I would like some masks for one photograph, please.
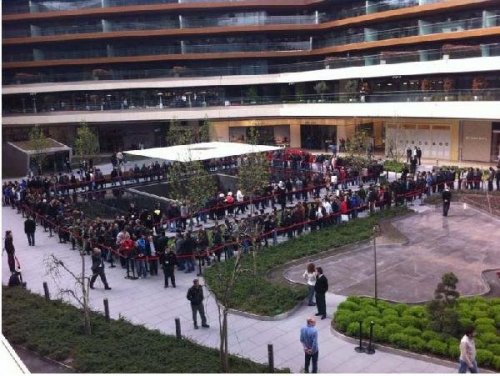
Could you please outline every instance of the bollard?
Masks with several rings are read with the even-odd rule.
[[[47,282],[43,282],[43,286],[45,298],[48,301],[50,301],[50,297],[49,290]]]
[[[268,344],[268,372],[270,373],[274,373],[274,357],[273,346],[272,344]]]
[[[180,320],[179,318],[175,318],[176,335],[177,340],[182,338],[181,333],[181,327]]]
[[[200,253],[199,260],[199,271],[197,275],[198,276],[202,276],[202,258]]]
[[[105,318],[108,323],[110,321],[109,304],[108,299],[106,298],[104,299],[103,300],[104,306]]]
[[[362,343],[362,323],[360,320],[359,325],[359,346],[355,347],[355,351],[359,353],[364,352],[365,350]]]
[[[374,321],[371,321],[370,323],[369,342],[369,343],[365,351],[366,351],[367,354],[371,355],[375,353],[374,345],[372,343],[373,335],[373,331]]]

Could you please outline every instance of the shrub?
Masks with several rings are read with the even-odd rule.
[[[465,328],[470,327],[474,325],[473,321],[469,318],[462,317],[460,318],[459,319],[459,324],[461,328]]]
[[[338,310],[345,310],[354,311],[358,311],[360,310],[360,306],[357,304],[351,301],[344,301],[338,306]]]
[[[393,334],[397,333],[402,332],[403,328],[398,324],[394,323],[392,323],[385,326],[385,329],[387,333],[388,337]]]
[[[377,324],[375,324],[373,329],[374,341],[379,342],[384,342],[388,341],[388,338],[389,336],[386,329],[383,325]]]
[[[460,355],[460,347],[459,349],[460,341],[455,338],[451,338],[447,340],[448,348],[448,354],[451,358],[456,359],[458,359]]]
[[[490,351],[496,356],[500,356],[500,344],[490,344],[488,345],[487,345],[486,349]]]
[[[494,326],[495,325],[495,321],[493,319],[484,317],[486,318],[479,318],[474,321],[474,324],[476,327],[482,325],[490,325]]]
[[[476,359],[479,366],[487,366],[491,365],[494,356],[492,352],[487,350],[482,349],[478,349],[476,355]]]
[[[426,343],[422,338],[418,337],[411,336],[409,337],[408,338],[408,348],[412,351],[414,351],[420,353],[424,351],[426,347]]]
[[[394,334],[388,336],[390,342],[401,348],[408,348],[409,344],[409,336],[403,333],[394,333]]]
[[[500,328],[500,313],[499,313],[495,315],[495,318],[496,326],[499,330]]]
[[[494,333],[490,332],[485,332],[487,333],[479,333],[477,338],[476,339],[476,346],[479,347],[477,343],[478,340],[482,342],[480,343],[491,344],[496,344],[500,343],[500,336],[499,336]]]
[[[359,323],[357,322],[352,322],[347,326],[346,333],[347,335],[359,338]]]
[[[496,333],[496,328],[494,325],[488,324],[484,324],[480,325],[477,325],[475,328],[477,333],[480,334],[492,333]]]
[[[433,340],[439,340],[440,338],[439,334],[433,331],[429,330],[425,330],[422,334],[421,336],[424,340],[428,341]]]
[[[493,366],[495,370],[499,371],[500,369],[500,356],[494,356],[492,360],[492,366]]]
[[[394,307],[394,308],[398,313],[400,317],[407,309],[408,307],[408,305],[404,304],[396,304]]]
[[[423,319],[416,318],[418,317],[408,315],[405,313],[401,318],[400,316],[399,323],[404,327],[419,327],[422,320]]]
[[[418,329],[414,327],[410,326],[408,326],[401,332],[409,336],[413,337],[417,337],[421,335],[421,330]]]
[[[448,348],[447,344],[439,340],[435,339],[431,339],[431,340],[427,342],[426,347],[429,351],[435,354],[442,355],[447,355]]]
[[[368,336],[369,335],[370,327],[370,323],[373,321],[375,325],[378,321],[378,317],[373,316],[369,316],[364,320],[363,321],[363,334],[364,336]]]
[[[336,325],[337,330],[344,332],[346,331],[348,325],[352,322],[353,322],[351,313],[348,311],[337,311],[335,314],[334,320]]]
[[[362,299],[362,297],[354,296],[350,296],[345,300],[353,303],[354,303],[358,305],[361,303]]]
[[[384,318],[388,316],[394,316],[398,317],[399,316],[398,311],[392,308],[387,308],[389,309],[384,309],[382,313]]]
[[[405,316],[413,316],[419,318],[426,318],[427,316],[427,312],[424,306],[415,306],[408,308],[405,312]]]
[[[475,320],[481,318],[487,318],[488,316],[488,311],[486,310],[477,309],[477,307],[473,307],[475,308],[471,313],[473,319]]]

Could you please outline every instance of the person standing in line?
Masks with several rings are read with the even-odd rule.
[[[328,289],[328,282],[327,278],[323,275],[323,271],[321,267],[317,267],[316,270],[317,271],[315,287],[314,286],[315,291],[316,303],[318,311],[315,315],[320,316],[322,320],[326,318],[326,297],[325,295]]]
[[[169,288],[169,277],[173,287],[176,287],[174,270],[177,263],[177,258],[172,248],[170,248],[168,252],[160,252],[160,263],[163,269],[164,275],[164,288]]]
[[[13,243],[13,239],[12,232],[8,229],[5,234],[4,245],[4,249],[7,253],[8,259],[8,263],[9,269],[11,273],[15,273],[16,272],[15,265],[15,249]]]
[[[28,216],[24,223],[24,230],[26,235],[27,235],[29,246],[35,246],[35,239],[36,223],[34,219],[30,216]]]
[[[109,287],[104,271],[104,261],[101,255],[101,250],[98,248],[94,248],[92,254],[92,264],[91,269],[93,274],[90,280],[90,288],[94,290],[94,283],[99,275],[105,287],[105,290],[111,290],[111,287]]]
[[[460,361],[459,369],[459,373],[466,373],[468,369],[472,373],[478,373],[476,358],[476,350],[474,338],[475,330],[473,326],[466,328],[465,333],[460,342],[459,348],[460,350],[460,356],[459,363]]]
[[[302,343],[305,355],[305,361],[304,372],[309,374],[309,366],[312,359],[312,373],[317,373],[317,367],[319,351],[318,344],[318,332],[316,328],[315,329],[316,322],[314,318],[307,318],[307,325],[301,328],[300,335],[300,342]]]
[[[187,298],[191,304],[192,313],[194,326],[195,330],[199,328],[197,324],[197,312],[199,312],[202,322],[202,328],[209,328],[205,314],[203,303],[204,298],[203,294],[203,290],[201,285],[199,285],[199,280],[194,278],[193,282],[193,286],[190,287],[187,293]]]
[[[307,264],[307,266],[306,270],[303,275],[303,276],[307,283],[308,289],[308,306],[314,306],[317,304],[312,300],[314,300],[314,296],[316,280],[315,266],[312,262]]]
[[[448,212],[450,207],[451,199],[451,194],[450,190],[448,186],[446,186],[442,193],[443,207],[443,216],[448,216]]]

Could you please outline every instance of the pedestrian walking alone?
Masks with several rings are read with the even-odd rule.
[[[5,234],[4,245],[4,249],[7,253],[8,259],[8,263],[9,269],[11,273],[15,273],[16,272],[15,265],[15,249],[13,243],[13,239],[12,232],[8,229]]]
[[[317,273],[315,287],[315,292],[316,302],[318,313],[317,311],[316,316],[321,316],[322,320],[326,318],[326,297],[325,295],[328,289],[328,282],[327,278],[323,275],[323,271],[321,267],[316,268]]]
[[[191,304],[192,313],[194,326],[195,330],[199,328],[197,322],[197,312],[199,312],[202,322],[202,327],[209,328],[205,314],[203,303],[204,298],[203,294],[203,290],[201,285],[199,285],[199,280],[194,278],[193,282],[193,286],[190,287],[187,293],[187,298]]]
[[[91,269],[93,274],[90,280],[90,288],[94,290],[94,283],[99,275],[105,287],[105,290],[111,290],[107,282],[106,276],[104,272],[104,261],[101,255],[101,250],[98,248],[94,248],[92,254],[92,265]]]
[[[450,207],[451,199],[451,192],[448,186],[446,186],[442,193],[443,207],[443,216],[448,216],[448,212]]]
[[[304,373],[309,373],[309,367],[312,360],[312,373],[317,373],[318,367],[318,357],[319,353],[318,340],[318,332],[316,328],[315,329],[316,322],[314,318],[308,318],[305,326],[301,328],[300,335],[300,341],[303,346],[305,357]]]
[[[29,246],[35,246],[35,238],[36,224],[35,220],[31,217],[30,216],[25,220],[24,225],[24,230],[26,235],[28,239]]]
[[[478,373],[476,358],[476,350],[474,338],[475,334],[475,330],[472,326],[465,329],[465,334],[462,338],[459,346],[460,352],[460,356],[459,363],[460,361],[459,369],[459,373],[466,373],[468,369],[472,373]]]

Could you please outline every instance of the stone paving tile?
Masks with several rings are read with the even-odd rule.
[[[183,335],[198,343],[217,348],[219,343],[217,307],[213,298],[206,289],[206,310],[211,328],[207,330],[194,330],[192,326],[191,311],[185,296],[187,289],[191,286],[194,274],[177,273],[178,288],[163,289],[162,275],[144,280],[131,281],[124,278],[125,271],[119,266],[113,269],[107,267],[106,274],[113,291],[106,291],[100,288],[91,291],[91,306],[103,311],[103,297],[109,298],[111,316],[116,319],[120,314],[130,321],[171,335],[175,334],[174,317],[180,317]],[[308,316],[315,313],[315,308],[305,306],[300,308],[287,319],[275,321],[261,321],[232,314],[229,315],[230,345],[231,352],[248,357],[255,361],[267,363],[267,344],[272,342],[275,352],[275,366],[280,367],[288,367],[294,372],[300,372],[303,365],[303,354],[299,339],[299,330]],[[42,282],[47,281],[51,289],[51,293],[56,291],[54,282],[44,272],[43,258],[51,253],[61,256],[73,270],[81,270],[80,259],[76,251],[70,251],[68,244],[59,244],[56,238],[50,238],[38,228],[36,247],[28,247],[22,230],[23,226],[23,219],[9,208],[3,208],[2,213],[3,224],[14,230],[14,242],[17,254],[23,266],[23,275],[30,289],[39,294],[43,294]],[[327,293],[328,320],[318,320],[317,326],[320,333],[320,353],[329,359],[320,362],[321,372],[370,372],[369,365],[359,364],[353,349],[353,344],[346,342],[330,333],[331,313],[345,297]],[[445,368],[423,361],[405,357],[406,369],[416,372],[456,372],[454,368]],[[405,365],[392,360],[396,355],[378,352],[378,356],[382,357],[388,365],[379,372],[401,372],[405,370]],[[2,283],[7,284],[9,272],[5,256],[2,260]],[[59,281],[60,285],[70,286],[74,284],[66,276]],[[88,258],[86,265],[89,271],[90,263]],[[337,361],[345,358],[342,364]]]

